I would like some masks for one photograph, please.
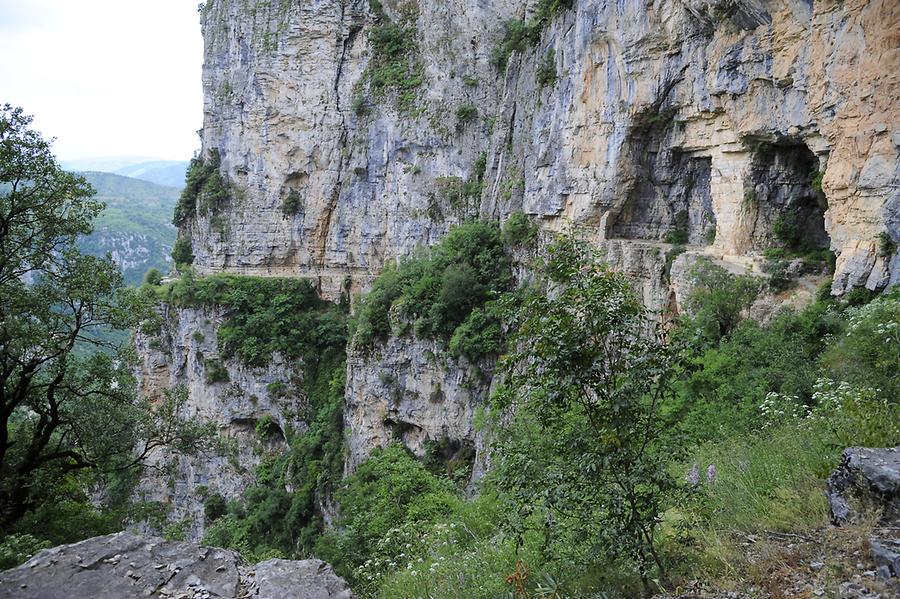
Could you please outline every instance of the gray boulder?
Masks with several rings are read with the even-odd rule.
[[[879,525],[868,539],[871,556],[876,566],[876,575],[883,578],[900,577],[900,540],[896,535],[900,522],[900,448],[848,448],[843,452],[841,464],[827,481],[827,494],[834,524],[841,525],[861,522],[867,514],[880,513]]]
[[[879,510],[882,514],[882,521],[888,523],[900,521],[900,448],[863,448],[856,447],[846,449],[843,453],[841,464],[827,481],[827,492],[833,522],[838,525],[859,522],[865,512]]]
[[[42,551],[23,565],[0,573],[0,599],[121,599],[143,597],[179,599],[352,599],[353,595],[344,581],[335,574],[330,566],[319,560],[290,561],[286,560],[269,560],[254,566],[245,566],[235,551],[202,547],[189,543],[164,541],[123,532]]]

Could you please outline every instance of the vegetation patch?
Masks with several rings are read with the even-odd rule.
[[[504,70],[513,52],[520,52],[539,43],[543,31],[557,13],[573,6],[573,0],[540,0],[532,18],[530,21],[514,20],[507,21],[504,26],[505,31],[503,39],[498,46],[493,49],[491,60],[492,64],[499,69]]]
[[[177,227],[182,227],[198,215],[214,215],[228,202],[230,195],[229,185],[220,172],[220,157],[217,149],[212,149],[206,159],[200,157],[192,159],[186,175],[185,186],[175,208],[173,222]]]
[[[293,216],[304,211],[305,208],[303,200],[299,192],[292,189],[284,199],[281,207],[282,213],[286,216]]]
[[[892,257],[897,251],[897,245],[887,232],[880,232],[878,240],[878,255],[882,257]]]
[[[448,176],[436,177],[434,181],[434,193],[430,198],[430,204],[428,210],[429,217],[433,220],[440,221],[444,219],[443,206],[447,206],[461,219],[469,218],[472,214],[477,212],[478,205],[484,188],[484,177],[487,161],[487,153],[481,153],[473,165],[470,175],[466,180],[456,176]]]
[[[508,219],[504,222],[502,229],[502,235],[504,243],[511,247],[519,247],[531,245],[537,240],[538,230],[538,226],[523,211],[518,211],[511,214]]]
[[[535,74],[535,78],[538,85],[541,89],[547,86],[551,86],[556,83],[558,76],[556,66],[556,54],[555,49],[549,48],[545,53],[543,58],[539,64]]]
[[[194,259],[192,240],[189,230],[183,230],[180,233],[173,247],[172,254],[172,259],[176,265],[189,265],[193,263]]]
[[[688,243],[689,239],[689,213],[685,210],[681,210],[675,214],[673,222],[673,229],[666,234],[664,239],[666,243],[677,245],[682,245]]]
[[[389,94],[394,94],[397,107],[402,110],[409,110],[415,102],[418,89],[424,81],[424,67],[419,57],[416,23],[419,8],[415,2],[409,1],[401,3],[397,11],[399,16],[395,22],[388,16],[380,2],[376,0],[370,0],[370,7],[376,17],[376,22],[369,34],[369,39],[372,55],[367,71],[370,88],[376,98],[383,98]]]
[[[410,323],[416,334],[448,341],[470,317],[491,320],[492,316],[483,311],[489,300],[510,289],[513,282],[510,262],[504,250],[499,227],[494,223],[470,222],[454,228],[440,244],[402,263],[399,267],[386,269],[361,304],[356,317],[353,341],[357,348],[368,348],[392,334],[392,322]],[[458,348],[466,345],[460,339],[461,330],[456,340]],[[469,346],[476,356],[486,353]],[[495,346],[500,342],[495,339],[490,345]],[[499,325],[491,330],[499,333]]]
[[[319,298],[311,282],[303,279],[269,278],[234,275],[218,275],[207,277],[196,277],[188,270],[181,278],[168,285],[154,289],[159,298],[179,306],[215,306],[225,309],[226,320],[218,330],[218,338],[223,358],[236,357],[250,366],[265,366],[276,351],[289,359],[300,359],[305,366],[312,366],[330,351],[341,350],[346,339],[346,317],[336,306]]]
[[[478,113],[477,109],[472,103],[466,103],[459,106],[456,111],[457,126],[461,128],[476,119]]]
[[[367,525],[384,509],[350,501],[353,510],[333,538],[366,530],[371,538],[348,537],[329,554],[363,597],[410,597],[485,598],[501,596],[639,596],[642,586],[653,589],[683,587],[699,579],[733,589],[751,580],[778,590],[778,575],[759,572],[759,562],[747,556],[747,538],[776,538],[781,534],[815,537],[828,520],[823,481],[838,462],[841,450],[848,445],[890,446],[900,442],[900,407],[891,399],[900,391],[893,375],[899,364],[900,291],[877,297],[857,293],[840,302],[821,292],[816,303],[801,312],[784,311],[765,325],[749,319],[747,309],[763,282],[758,278],[734,276],[706,261],[695,265],[691,315],[680,318],[665,344],[623,332],[643,313],[628,284],[570,244],[558,245],[541,276],[561,287],[551,298],[527,293],[497,312],[501,321],[516,328],[516,356],[509,356],[510,370],[488,413],[480,413],[481,430],[494,430],[494,465],[475,500],[461,501],[450,487],[431,495],[431,507],[397,512],[377,530]],[[432,440],[426,450],[427,475],[398,447],[393,462],[425,489],[442,488],[428,476],[444,478],[448,444]],[[396,474],[386,472],[383,457],[374,456],[365,485],[347,481],[360,498],[380,494],[375,485],[390,488]],[[638,375],[630,368],[593,372],[590,367],[605,350],[620,360],[631,356],[655,374]],[[610,372],[617,372],[600,393],[583,393],[584,385],[603,382]],[[633,484],[641,506],[623,510],[631,493],[623,491]],[[608,470],[598,466],[625,458],[629,466]],[[349,539],[370,549],[353,555]],[[634,423],[655,423],[646,437]],[[501,407],[516,404],[512,422]],[[665,392],[657,394],[656,386],[666,380]],[[594,329],[606,321],[605,334]]]

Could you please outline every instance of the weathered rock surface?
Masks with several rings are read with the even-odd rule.
[[[835,524],[841,524],[858,522],[870,512],[880,511],[882,521],[900,523],[900,448],[848,448],[843,452],[841,464],[828,480],[827,486],[832,518]]]
[[[878,576],[885,578],[900,577],[900,448],[856,448],[847,448],[843,453],[841,464],[827,481],[827,492],[833,522],[838,525],[857,523],[874,515],[879,515],[878,524],[868,541],[869,549]]]
[[[892,0],[805,1],[799,0],[678,1],[674,0],[579,1],[553,19],[535,47],[514,54],[502,73],[490,61],[491,53],[503,36],[502,22],[531,16],[535,2],[456,0],[382,3],[389,17],[397,18],[401,5],[416,7],[415,36],[425,78],[413,111],[371,96],[365,83],[372,52],[367,37],[379,21],[365,0],[300,3],[209,0],[202,15],[205,44],[203,150],[219,150],[224,171],[241,191],[217,220],[202,216],[190,226],[199,269],[319,277],[324,292],[335,297],[346,275],[362,288],[385,263],[439,239],[453,222],[474,214],[497,219],[519,208],[538,216],[549,231],[576,227],[591,238],[659,240],[677,229],[722,259],[759,252],[774,241],[773,225],[789,213],[809,243],[831,247],[839,254],[835,292],[858,284],[877,289],[897,279],[897,251],[882,252],[881,235],[900,241],[900,55],[897,37],[900,9]],[[434,182],[440,177],[469,178],[482,151],[486,162],[485,183],[480,199],[461,211],[444,204]],[[454,110],[464,103],[474,107],[479,117],[470,123],[454,123]],[[300,212],[285,216],[281,204],[292,191],[302,199]],[[541,85],[535,73],[550,57],[557,79]]]
[[[900,538],[887,538],[887,539],[875,537],[869,540],[870,550],[874,562],[877,568],[877,574],[883,578],[900,577]]]
[[[464,358],[453,359],[444,350],[439,342],[408,337],[393,337],[369,353],[353,352],[349,357],[344,422],[349,431],[346,438],[348,449],[344,469],[350,473],[378,447],[384,447],[394,440],[400,441],[419,457],[425,457],[429,442],[441,447],[446,460],[464,454],[473,459],[477,438],[474,422],[476,410],[486,401],[490,385],[490,365],[469,364]]]
[[[174,456],[161,451],[153,455],[152,465],[137,491],[141,499],[160,502],[167,506],[169,519],[184,522],[189,540],[199,540],[204,530],[203,497],[217,492],[227,499],[237,499],[255,479],[255,468],[266,454],[282,452],[286,447],[284,432],[289,428],[302,433],[308,427],[302,416],[306,411],[306,398],[301,392],[302,368],[275,355],[265,368],[248,367],[236,359],[226,359],[220,355],[217,332],[223,320],[223,309],[214,307],[187,308],[165,305],[165,325],[155,335],[137,334],[136,343],[141,360],[142,392],[155,401],[169,390],[183,387],[187,395],[182,414],[187,417],[196,417],[216,425],[220,436],[229,441],[222,451],[194,456]],[[257,431],[257,424],[265,419],[266,431]]]
[[[286,560],[271,560],[249,567],[243,564],[238,554],[229,550],[201,547],[191,543],[175,542],[123,532],[42,551],[20,567],[0,573],[0,599],[127,599],[141,597],[192,599],[208,598],[237,599],[352,599],[353,595],[344,581],[335,574],[330,566],[319,560],[290,561]]]

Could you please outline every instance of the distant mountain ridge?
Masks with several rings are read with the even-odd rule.
[[[123,271],[126,281],[130,284],[139,284],[148,268],[157,268],[164,272],[169,269],[171,252],[176,236],[176,228],[171,224],[174,207],[180,194],[179,188],[159,185],[148,181],[104,172],[80,172],[97,191],[96,198],[106,203],[106,208],[96,221],[93,233],[79,240],[80,250],[96,255],[110,253]]]
[[[117,156],[79,159],[60,162],[68,170],[83,172],[96,172],[111,173],[146,181],[169,187],[182,188],[184,185],[185,173],[190,161],[167,160],[149,157],[133,156]]]

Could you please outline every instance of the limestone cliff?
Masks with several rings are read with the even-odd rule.
[[[182,388],[188,393],[183,415],[214,423],[221,440],[216,451],[189,457],[157,452],[137,492],[143,500],[159,502],[166,506],[170,520],[181,522],[187,537],[199,540],[205,527],[203,504],[207,496],[217,493],[228,499],[238,499],[246,487],[255,480],[255,468],[265,456],[286,450],[285,431],[292,430],[301,433],[308,428],[302,415],[306,413],[305,398],[293,392],[299,385],[290,383],[303,377],[297,366],[275,355],[265,368],[248,367],[235,358],[221,359],[217,334],[222,318],[222,308],[178,308],[166,306],[164,326],[155,334],[139,334],[136,339],[143,377],[143,392],[156,400],[164,392]]]
[[[735,272],[760,272],[763,250],[783,243],[786,231],[806,249],[829,248],[838,256],[832,290],[840,294],[857,285],[879,290],[900,280],[900,6],[892,0],[575,0],[554,13],[543,0],[319,0],[208,0],[200,12],[205,42],[203,156],[218,158],[229,189],[225,202],[203,209],[192,206],[179,234],[191,242],[195,271],[313,278],[324,297],[335,300],[347,287],[362,293],[384,266],[442,238],[452,224],[476,217],[501,221],[517,210],[535,217],[546,241],[553,232],[571,230],[599,245],[613,267],[631,275],[645,303],[656,312],[677,312],[690,284],[690,263],[705,255]],[[478,444],[472,418],[491,385],[479,367],[447,359],[431,340],[395,337],[372,353],[349,355],[345,415],[348,472],[375,448],[396,436],[421,457],[429,440],[457,450]],[[189,352],[191,330],[203,330],[216,316],[181,312],[168,355],[143,351],[151,388],[184,380],[190,387],[191,404],[231,431],[266,412],[282,422],[289,408],[263,392],[264,382],[285,373],[247,372],[226,364],[233,386],[204,383],[200,363]],[[809,298],[815,285],[809,280],[794,293],[768,299],[756,310],[761,317],[775,305]]]
[[[204,151],[219,150],[224,171],[237,189],[218,229],[202,217],[190,225],[198,269],[320,277],[324,291],[334,296],[346,274],[362,287],[383,263],[439,238],[453,221],[472,215],[497,218],[521,208],[554,231],[577,226],[593,239],[661,239],[676,228],[686,228],[689,241],[718,256],[741,258],[763,249],[772,239],[772,223],[788,210],[799,215],[808,238],[837,252],[836,293],[856,284],[880,289],[897,276],[898,196],[898,31],[900,9],[890,0],[809,3],[803,0],[625,1],[578,0],[550,20],[537,43],[513,52],[502,71],[490,57],[504,38],[504,21],[529,18],[539,2],[383,2],[383,14],[371,9],[367,0],[299,2],[211,0],[201,13],[206,44]],[[423,80],[411,105],[373,93],[371,34],[388,19],[397,22],[410,12],[415,45],[408,58],[420,67]],[[486,185],[468,208],[443,205],[437,179],[470,176],[484,152]],[[302,209],[287,216],[280,207],[292,191],[299,195]],[[538,78],[543,67],[556,75]]]

